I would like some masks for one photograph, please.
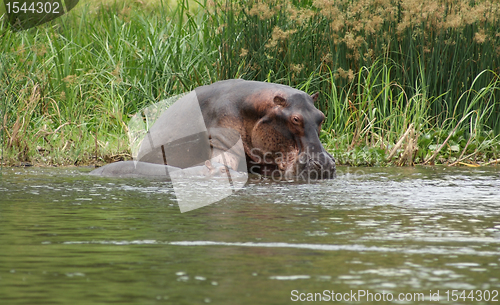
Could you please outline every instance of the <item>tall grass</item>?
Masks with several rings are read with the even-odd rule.
[[[7,108],[2,114],[7,140],[5,144],[7,156],[13,160],[29,161],[35,157],[46,163],[71,163],[97,155],[116,155],[127,151],[126,133],[128,117],[146,105],[171,95],[187,91],[214,80],[214,52],[206,41],[207,25],[202,14],[192,17],[187,4],[172,8],[160,2],[152,7],[135,3],[113,3],[106,5],[82,4],[68,15],[46,25],[21,32],[11,32],[6,21],[0,23],[0,47],[3,51],[0,55],[0,92]]]
[[[179,0],[176,4],[160,1],[148,2],[118,1],[81,3],[67,15],[36,28],[21,32],[11,32],[4,16],[0,22],[0,93],[6,108],[2,112],[7,160],[14,161],[53,163],[76,163],[93,158],[120,159],[129,153],[125,135],[130,116],[149,104],[218,80],[237,77],[282,83],[310,92],[321,91],[319,106],[327,115],[322,138],[341,163],[359,164],[433,162],[462,162],[468,157],[486,161],[499,158],[498,134],[500,130],[499,71],[500,33],[499,5],[489,1],[427,0],[423,2],[379,0],[254,1],[190,2]]]
[[[427,96],[437,97],[430,106],[430,113],[440,121],[446,120],[452,108],[463,110],[469,106],[459,97],[474,84],[474,91],[487,86],[494,77],[490,74],[474,81],[477,75],[488,69],[498,74],[500,70],[500,4],[494,1],[427,0],[423,1],[359,0],[324,0],[304,1],[242,1],[232,2],[230,7],[224,2],[214,6],[218,16],[222,16],[218,21],[223,30],[220,43],[224,49],[222,66],[226,69],[222,76],[227,77],[234,75],[237,69],[245,76],[262,80],[268,77],[295,85],[309,78],[312,73],[323,76],[332,70],[335,76],[334,83],[339,89],[355,81],[355,73],[383,59],[397,64],[390,72],[389,79],[402,87],[408,96],[412,96],[419,90],[425,89]],[[485,123],[499,133],[500,121],[491,116]],[[498,115],[500,108],[498,104],[493,110]],[[418,89],[416,83],[422,83]]]
[[[420,2],[381,0],[246,1],[216,2],[211,5],[216,24],[222,31],[217,37],[221,46],[222,77],[241,76],[245,78],[276,81],[310,91],[322,91],[319,107],[327,113],[327,135],[341,162],[356,164],[382,163],[395,157],[397,164],[411,164],[415,162],[455,162],[465,155],[484,158],[498,158],[498,135],[500,131],[500,93],[498,89],[500,60],[500,4],[492,1],[425,0]],[[477,149],[478,139],[497,154]]]

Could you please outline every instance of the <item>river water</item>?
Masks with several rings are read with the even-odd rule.
[[[171,183],[139,179],[100,178],[87,175],[89,168],[3,168],[0,185],[0,304],[288,304],[307,299],[331,303],[331,297],[349,304],[442,304],[477,304],[500,304],[500,168],[454,168],[432,167],[400,168],[355,168],[339,167],[338,179],[313,183],[273,182],[265,180],[253,181],[236,193],[214,204],[185,213],[180,213]]]

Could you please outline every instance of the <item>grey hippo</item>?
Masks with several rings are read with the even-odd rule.
[[[313,105],[318,97],[318,93],[310,95],[300,90],[284,85],[262,82],[233,79],[216,82],[210,85],[198,87],[175,103],[162,114],[148,131],[141,144],[135,161],[125,161],[109,164],[92,172],[93,175],[112,176],[153,176],[167,169],[191,169],[192,173],[208,176],[212,173],[224,173],[231,174],[231,171],[246,171],[251,174],[299,180],[331,179],[336,176],[335,160],[324,148],[319,139],[319,135],[325,115]],[[214,165],[207,165],[207,160],[211,160]],[[222,165],[228,170],[220,170]]]

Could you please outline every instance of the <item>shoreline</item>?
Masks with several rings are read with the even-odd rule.
[[[38,160],[34,161],[21,161],[7,160],[7,162],[0,162],[1,168],[17,168],[24,167],[22,168],[33,167],[43,168],[54,167],[82,167],[97,168],[112,163],[122,161],[131,161],[133,159],[129,153],[124,152],[116,154],[99,156],[97,160],[94,157],[82,159],[78,159],[72,162],[70,160],[66,160],[69,162],[53,163],[42,162]],[[407,168],[418,167],[472,167],[476,168],[483,167],[491,167],[500,166],[500,159],[494,159],[487,161],[483,160],[479,161],[475,161],[471,159],[467,159],[459,162],[437,163],[428,164],[420,163],[415,163],[411,165],[399,165],[392,162],[386,162],[382,164],[354,165],[347,163],[337,163],[336,166],[345,167],[361,168],[372,167],[403,167]]]

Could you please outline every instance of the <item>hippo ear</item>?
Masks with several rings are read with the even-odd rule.
[[[316,103],[317,100],[319,95],[319,92],[317,92],[313,94],[312,93],[311,97],[313,101],[313,103]]]
[[[214,168],[210,160],[206,160],[205,163],[205,165],[210,171],[214,169]]]
[[[286,99],[282,97],[277,95],[277,96],[274,97],[274,103],[277,105],[284,107],[288,106],[287,105]]]

